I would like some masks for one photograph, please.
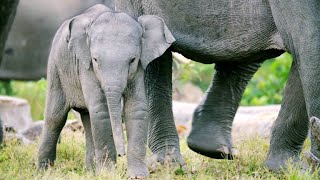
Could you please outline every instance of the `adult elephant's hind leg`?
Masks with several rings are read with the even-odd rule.
[[[193,116],[192,129],[190,134],[188,137],[188,146],[194,151],[203,155],[218,159],[232,159],[235,154],[235,150],[233,147],[231,136],[232,123],[240,101],[245,88],[255,72],[259,69],[261,63],[243,64],[237,64],[239,65],[223,63],[225,64],[216,64],[215,69],[217,70],[213,80],[202,101],[196,109]]]
[[[149,116],[150,118],[148,132],[148,145],[154,155],[155,158],[150,158],[162,163],[168,158],[179,163],[181,165],[185,164],[180,153],[179,139],[175,125],[173,117],[172,106],[172,55],[170,51],[166,51],[163,55],[148,65],[146,72],[146,76],[145,80],[149,105]],[[149,165],[153,164],[153,162],[149,162]]]
[[[58,139],[62,129],[64,126],[67,118],[67,114],[69,110],[65,103],[65,98],[61,90],[60,86],[56,87],[50,86],[50,81],[47,86],[53,89],[48,90],[47,97],[45,117],[45,121],[42,134],[42,140],[39,151],[38,160],[38,164],[39,168],[46,168],[49,166],[53,165],[53,163],[56,158],[56,147]]]
[[[303,143],[307,136],[308,132],[308,118],[304,96],[302,87],[301,82],[298,71],[297,63],[293,62],[289,76],[281,106],[279,114],[273,126],[269,152],[268,151],[267,159],[265,163],[268,168],[272,170],[280,170],[281,167],[285,168],[288,160],[291,159],[295,161],[299,161],[299,155],[302,149]]]

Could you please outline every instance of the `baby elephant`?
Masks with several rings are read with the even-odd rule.
[[[95,5],[82,14],[64,22],[54,37],[48,63],[48,72],[47,97],[43,135],[38,158],[40,168],[45,168],[53,163],[56,157],[56,146],[59,135],[66,121],[67,115],[71,108],[79,112],[85,129],[86,143],[86,166],[91,169],[95,164],[97,172],[109,163],[116,163],[116,147],[119,154],[124,153],[121,117],[121,98],[123,98],[128,142],[128,176],[133,177],[145,177],[149,174],[144,161],[146,153],[146,144],[148,124],[147,113],[148,108],[144,83],[144,70],[148,64],[163,54],[175,40],[162,20],[158,16],[145,15],[140,17],[137,21],[125,13],[115,12],[102,5]]]

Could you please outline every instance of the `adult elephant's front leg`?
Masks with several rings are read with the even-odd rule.
[[[146,72],[146,76],[145,80],[146,84],[147,94],[149,102],[149,111],[150,121],[148,131],[148,145],[154,155],[157,162],[163,163],[167,157],[172,160],[177,162],[181,165],[185,164],[180,152],[179,139],[175,125],[173,117],[172,106],[172,55],[170,51],[166,51],[162,56],[158,58],[148,65]]]
[[[282,102],[280,111],[278,116],[273,126],[269,152],[268,153],[266,163],[265,163],[268,168],[272,170],[280,170],[281,167],[286,168],[286,162],[291,159],[297,162],[299,159],[299,155],[302,149],[303,143],[307,136],[308,130],[308,118],[304,96],[298,70],[298,66],[296,62],[293,62]]]
[[[276,25],[287,47],[293,55],[294,61],[296,61],[302,87],[308,119],[315,117],[320,118],[320,50],[319,52],[320,46],[320,0],[310,0],[306,3],[303,1],[279,0],[270,0],[269,2]],[[286,138],[294,139],[301,138],[302,141],[306,135],[307,128],[309,125],[309,121],[301,118],[299,123],[291,129]],[[312,147],[311,152],[318,158],[320,158],[320,152]],[[300,152],[301,141],[300,143],[292,144],[293,149],[298,149]],[[291,116],[295,113],[296,109],[292,109]],[[297,106],[294,104],[289,104],[292,106]],[[293,152],[286,152],[287,154]]]
[[[231,136],[232,123],[244,90],[248,82],[260,66],[260,63],[244,64],[231,64],[225,63],[223,64],[216,64],[215,68],[216,72],[215,76],[202,101],[196,109],[193,116],[192,129],[190,134],[188,137],[188,145],[193,151],[213,158],[222,159],[226,158],[231,160],[236,153],[233,147]]]

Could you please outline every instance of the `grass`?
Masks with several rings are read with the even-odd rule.
[[[77,132],[71,132],[64,130],[61,143],[58,145],[57,156],[57,160],[55,166],[46,171],[38,171],[36,166],[37,162],[37,152],[39,144],[22,145],[16,140],[7,140],[0,151],[0,179],[127,179],[126,174],[126,158],[119,158],[117,164],[117,170],[111,170],[104,172],[97,176],[90,172],[85,171],[84,166],[85,149],[84,140],[84,134]],[[301,172],[296,168],[290,167],[288,171],[284,171],[280,173],[273,173],[267,170],[263,165],[264,160],[269,146],[268,140],[262,138],[256,137],[251,139],[242,141],[237,141],[236,146],[240,153],[240,157],[232,161],[211,159],[200,155],[193,152],[187,147],[185,138],[181,140],[181,151],[187,164],[187,170],[183,170],[177,167],[165,166],[151,174],[150,179],[241,179],[319,179],[316,171],[314,174],[307,172]],[[307,142],[305,148],[310,147],[310,142]]]

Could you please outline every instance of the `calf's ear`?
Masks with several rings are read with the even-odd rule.
[[[138,22],[140,23],[143,28],[142,44],[141,55],[140,59],[143,67],[145,70],[148,65],[151,62],[162,55],[171,45],[175,40],[175,39],[164,22],[160,17],[153,15],[143,15],[138,18]]]
[[[91,64],[91,55],[89,46],[88,41],[88,35],[87,31],[89,26],[91,22],[89,19],[80,15],[70,20],[68,25],[69,29],[68,42],[68,48],[73,57],[78,59],[80,64],[83,64],[86,69],[89,69]]]

